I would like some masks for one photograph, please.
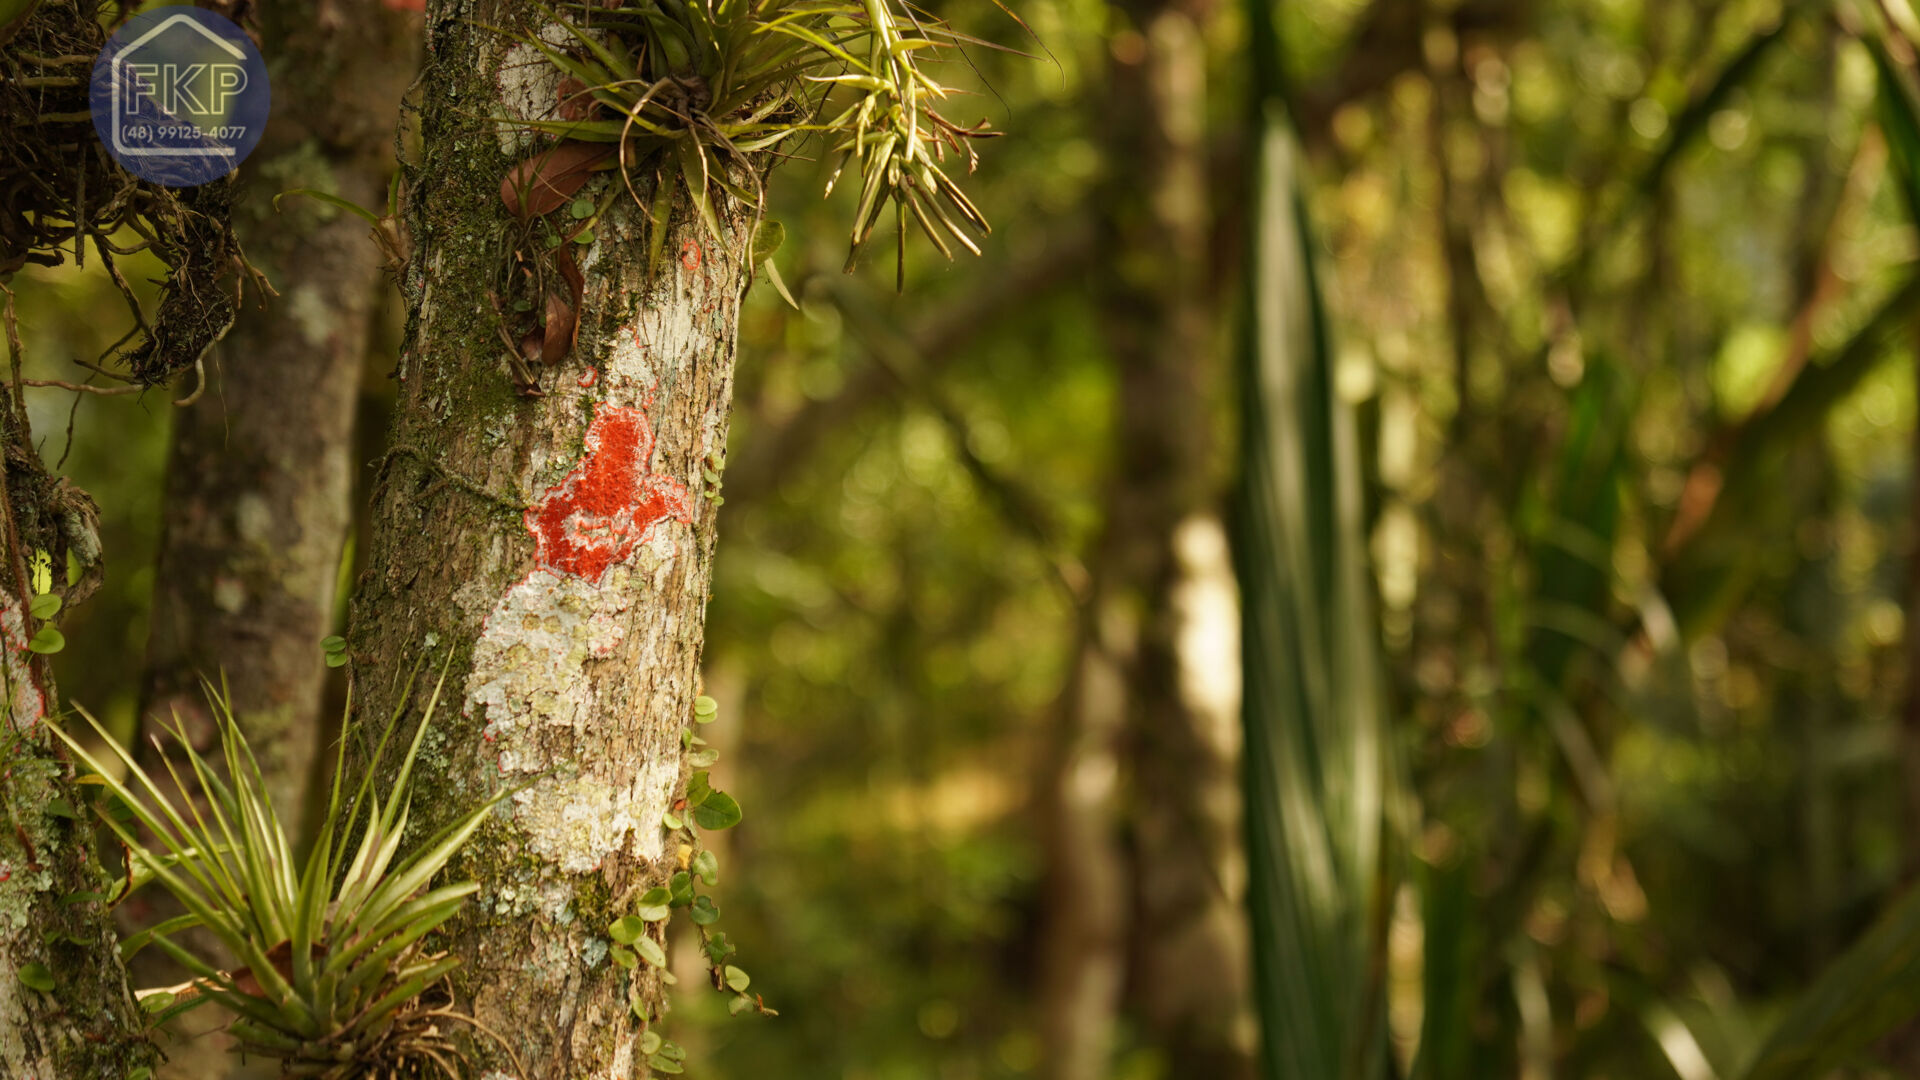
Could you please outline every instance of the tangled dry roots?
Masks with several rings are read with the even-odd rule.
[[[171,189],[139,179],[116,165],[94,131],[89,102],[90,70],[111,29],[131,12],[111,0],[44,0],[11,39],[0,43],[0,281],[27,264],[59,265],[70,255],[83,265],[91,251],[108,269],[131,309],[133,326],[93,367],[125,369],[125,381],[156,386],[194,365],[233,323],[245,280],[266,288],[244,256],[227,223],[232,177],[195,188]],[[155,314],[149,320],[114,260],[149,250],[168,268]]]
[[[454,1032],[461,1027],[496,1046],[512,1062],[514,1076],[523,1080],[526,1075],[523,1064],[509,1042],[496,1031],[453,1006],[451,995],[444,980],[401,1007],[387,1026],[373,1039],[359,1044],[315,1043],[305,1049],[309,1052],[293,1054],[248,1046],[243,1039],[240,1048],[282,1060],[283,1075],[316,1077],[320,1080],[461,1080],[478,1074],[474,1061]]]

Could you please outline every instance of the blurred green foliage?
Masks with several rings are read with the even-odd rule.
[[[1912,76],[1902,28],[1870,5],[1628,0],[1300,0],[1273,8],[1299,141],[1307,243],[1326,298],[1331,389],[1357,417],[1364,553],[1373,576],[1352,622],[1377,627],[1395,758],[1406,766],[1410,808],[1385,841],[1404,871],[1383,932],[1385,1071],[1427,1077],[1734,1078],[1920,865],[1920,830],[1903,766],[1914,528],[1913,153],[1888,87]],[[788,237],[777,259],[801,310],[758,288],[748,308],[707,649],[708,685],[726,720],[702,732],[727,751],[714,779],[749,810],[725,841],[724,925],[778,1019],[727,1018],[723,998],[684,984],[669,1029],[707,1076],[951,1080],[1034,1075],[1041,864],[1034,804],[1052,711],[1074,653],[1075,611],[1057,572],[1095,537],[1115,455],[1114,380],[1081,250],[1103,215],[1094,193],[1132,163],[1103,156],[1108,58],[1143,46],[1121,10],[1087,0],[1022,0],[1038,44],[988,4],[938,4],[959,29],[1040,57],[975,49],[964,102],[1006,130],[968,189],[997,224],[982,260],[914,259],[899,297],[883,264],[843,280],[845,199],[822,205],[818,146],[782,166],[772,206]],[[125,728],[135,707],[170,404],[152,395],[80,399],[65,473],[101,502],[108,584],[67,618],[61,690]],[[1225,351],[1253,233],[1247,10],[1209,8],[1207,90]],[[108,281],[70,268],[16,279],[31,376],[66,378],[120,334],[125,309]],[[1110,1075],[1127,1080],[1186,1076],[1141,1026],[1123,1023]],[[49,461],[63,456],[70,397],[32,390],[33,420]],[[1898,1039],[1867,1042],[1851,1075],[1909,1075],[1913,1050]],[[368,357],[368,421],[384,415],[392,328]],[[1239,423],[1224,384],[1218,423]]]

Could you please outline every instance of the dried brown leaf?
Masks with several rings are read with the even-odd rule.
[[[501,198],[508,211],[523,220],[548,213],[567,203],[586,182],[594,167],[613,153],[612,146],[568,140],[521,162],[512,169],[502,181]]]

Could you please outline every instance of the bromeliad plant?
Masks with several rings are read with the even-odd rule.
[[[936,107],[955,92],[931,76],[923,60],[965,43],[1001,49],[919,15],[907,0],[620,0],[612,6],[586,2],[542,11],[566,40],[559,44],[538,33],[515,35],[564,73],[557,118],[517,122],[579,142],[616,144],[622,177],[637,202],[630,170],[657,154],[664,179],[677,174],[710,232],[720,235],[711,192],[714,187],[760,212],[764,207],[761,179],[768,153],[799,134],[824,132],[840,162],[827,186],[829,195],[847,165],[855,162],[862,179],[846,269],[850,270],[890,201],[894,205],[900,236],[899,274],[903,275],[908,217],[951,259],[948,237],[979,255],[970,232],[989,233],[989,223],[942,167],[948,149],[965,158],[970,173],[978,160],[971,141],[996,135],[984,122],[965,128],[944,118]],[[665,221],[672,184],[660,183],[649,212],[656,225]],[[839,106],[833,91],[851,91],[854,99]],[[657,259],[662,228],[651,237]]]
[[[437,684],[384,803],[372,789],[371,767],[350,802],[343,803],[338,767],[318,838],[303,867],[298,867],[256,762],[221,694],[207,688],[220,735],[223,771],[196,753],[176,718],[169,733],[187,758],[200,797],[180,805],[88,715],[87,719],[128,771],[124,784],[64,731],[53,729],[151,837],[145,840],[114,814],[101,814],[140,871],[172,893],[188,912],[126,939],[123,956],[150,945],[163,950],[195,976],[182,986],[140,992],[157,1023],[212,1001],[234,1015],[230,1029],[242,1051],[281,1059],[286,1075],[344,1080],[434,1073],[458,1080],[461,1052],[448,1034],[448,1022],[464,1022],[498,1042],[499,1036],[449,1006],[427,1002],[458,961],[428,950],[422,941],[479,888],[474,882],[428,886],[472,834],[498,798],[459,816],[403,858],[398,854],[409,820],[411,774],[441,692]],[[244,966],[224,972],[174,939],[194,926],[209,930]],[[374,766],[382,760],[407,699],[404,695],[373,756]],[[176,792],[189,790],[169,757],[167,768]],[[345,737],[336,765],[345,765]]]

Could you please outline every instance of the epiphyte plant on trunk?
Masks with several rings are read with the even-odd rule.
[[[628,192],[654,222],[649,257],[657,265],[673,184],[657,183],[650,207],[632,181],[632,171],[656,156],[663,181],[677,174],[709,233],[721,235],[711,196],[714,188],[762,212],[765,153],[796,137],[817,132],[836,140],[830,150],[841,159],[826,187],[829,195],[847,165],[857,161],[861,183],[846,269],[850,272],[890,200],[899,225],[898,285],[904,282],[904,248],[909,215],[942,253],[952,258],[947,236],[979,255],[969,231],[989,233],[988,221],[940,166],[949,149],[965,158],[970,173],[979,160],[970,142],[995,135],[984,121],[966,128],[947,120],[935,107],[956,92],[931,76],[920,57],[965,44],[1004,48],[947,28],[901,0],[625,0],[610,8],[594,4],[565,5],[579,20],[547,8],[548,31],[512,35],[550,61],[564,76],[553,119],[502,120],[558,135],[565,141],[617,147],[606,167],[618,167]],[[585,183],[585,169],[562,178],[531,162],[508,180],[523,193],[518,205],[530,210],[540,194]],[[834,88],[854,90],[856,99],[824,121]]]
[[[137,991],[156,1025],[210,1002],[234,1015],[230,1028],[241,1051],[279,1059],[286,1074],[341,1080],[431,1073],[461,1080],[455,1065],[463,1056],[448,1029],[461,1022],[497,1039],[478,1022],[437,1001],[439,989],[458,961],[425,948],[424,937],[451,917],[479,886],[471,882],[429,886],[506,792],[466,812],[398,858],[409,819],[409,779],[446,679],[443,673],[396,774],[392,797],[383,805],[367,771],[352,799],[344,803],[338,766],[318,838],[303,867],[298,867],[261,773],[221,693],[207,687],[221,741],[220,769],[197,754],[177,721],[170,732],[186,755],[199,796],[182,806],[87,714],[86,718],[127,770],[124,783],[65,731],[53,730],[93,773],[82,781],[104,787],[114,798],[101,801],[101,818],[127,849],[133,886],[156,879],[188,912],[125,939],[123,957],[150,946],[162,949],[194,976],[183,985]],[[244,966],[224,972],[173,939],[193,926],[208,929]],[[396,715],[380,739],[373,759],[383,757],[400,718]],[[175,791],[189,788],[164,755]],[[122,815],[131,816],[151,839],[138,836]],[[341,767],[350,730],[341,739]]]

